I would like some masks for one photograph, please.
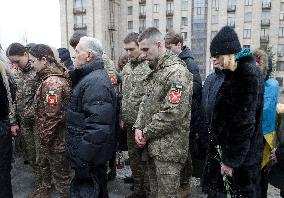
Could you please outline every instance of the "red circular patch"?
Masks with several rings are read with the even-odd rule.
[[[181,94],[179,91],[171,91],[171,93],[169,95],[169,99],[170,103],[174,104],[178,104],[180,102]]]

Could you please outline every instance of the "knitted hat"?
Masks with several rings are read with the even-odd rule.
[[[224,26],[216,35],[211,42],[210,48],[210,52],[212,57],[219,55],[233,54],[237,53],[241,51],[241,46],[238,37],[236,33],[232,28],[228,26]]]

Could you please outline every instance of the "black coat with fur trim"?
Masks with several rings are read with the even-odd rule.
[[[209,136],[209,147],[204,175],[203,190],[206,192],[215,191],[219,191],[221,194],[225,192],[223,181],[220,171],[220,162],[216,159],[217,154],[216,145],[221,145],[222,155],[221,159],[222,163],[234,169],[232,181],[232,188],[237,194],[237,196],[248,197],[257,197],[256,185],[259,177],[263,149],[262,142],[263,138],[261,124],[263,104],[263,79],[260,70],[256,67],[254,58],[247,56],[238,60],[238,68],[233,72],[229,70],[223,70],[225,76],[224,81],[219,91],[213,115],[212,126]],[[216,197],[222,197],[219,193]]]

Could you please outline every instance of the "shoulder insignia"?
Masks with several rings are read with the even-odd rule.
[[[57,94],[55,93],[56,92],[51,90],[47,93],[46,100],[50,107],[54,107],[57,103]]]
[[[174,105],[179,103],[181,99],[183,89],[183,85],[180,83],[174,83],[172,86],[168,96],[168,100],[171,104],[175,104]]]
[[[117,79],[115,73],[111,73],[110,72],[109,77],[111,81],[112,85],[116,85],[117,83]]]

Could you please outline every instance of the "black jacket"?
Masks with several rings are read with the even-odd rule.
[[[224,81],[220,88],[217,99],[213,115],[211,131],[209,135],[209,147],[205,169],[203,187],[221,191],[224,190],[223,180],[220,173],[220,163],[216,160],[217,153],[216,146],[220,145],[222,149],[222,155],[221,159],[224,164],[234,169],[232,187],[238,196],[247,197],[257,197],[256,181],[258,180],[260,169],[260,165],[262,158],[263,145],[262,144],[263,137],[261,125],[263,104],[263,94],[264,90],[263,83],[263,79],[260,70],[256,67],[254,58],[250,55],[239,59],[237,69],[233,72],[229,70],[222,70],[225,76]]]
[[[199,73],[199,69],[197,65],[194,60],[189,48],[185,46],[182,47],[182,51],[179,55],[179,58],[183,60],[186,64],[189,71],[189,72],[193,74],[193,93],[192,97],[191,114],[191,118],[190,131],[193,136],[195,133],[199,133],[199,119],[198,119],[200,115],[200,106],[201,98],[202,82],[201,77]]]
[[[201,109],[199,139],[198,138],[199,147],[200,151],[205,155],[208,145],[208,141],[209,129],[211,125],[211,122],[217,96],[220,88],[224,80],[224,75],[220,69],[215,69],[215,72],[210,74],[206,79],[203,86],[202,90]]]
[[[115,135],[114,128],[115,130],[116,98],[116,94],[107,73],[104,69],[103,63],[101,59],[97,59],[92,62],[83,66],[78,72],[77,78],[75,82],[73,92],[71,96],[69,105],[66,117],[67,121],[66,148],[67,157],[71,160],[71,165],[76,168],[90,167],[103,164],[111,158],[115,147]]]

